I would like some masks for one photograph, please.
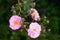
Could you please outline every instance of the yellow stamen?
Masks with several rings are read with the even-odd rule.
[[[36,32],[36,28],[33,28],[33,32]]]
[[[35,17],[36,15],[35,11],[34,13],[33,11],[32,16]]]
[[[13,22],[15,26],[16,25],[18,24],[18,20],[14,20]]]

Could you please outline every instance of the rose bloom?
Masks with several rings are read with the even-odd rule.
[[[29,36],[32,38],[36,38],[40,35],[41,31],[41,27],[38,23],[34,22],[35,23],[31,23],[28,30],[27,29],[28,35]]]
[[[20,28],[22,23],[22,18],[20,16],[14,15],[9,19],[10,28],[14,30],[16,30]]]
[[[33,8],[31,8],[30,11],[30,15],[34,21],[35,19],[36,21],[40,19],[40,18],[39,14],[37,10]]]

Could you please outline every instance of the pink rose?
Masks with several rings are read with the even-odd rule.
[[[35,19],[36,21],[40,19],[40,18],[39,14],[37,10],[33,8],[31,8],[30,11],[30,15],[34,21]]]
[[[28,35],[29,36],[32,38],[36,38],[40,35],[41,31],[41,27],[38,23],[34,22],[35,23],[31,23],[28,30],[27,29]]]
[[[22,23],[22,18],[20,16],[14,15],[9,19],[10,28],[14,30],[16,30],[20,28]]]

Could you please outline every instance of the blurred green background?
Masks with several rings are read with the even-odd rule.
[[[59,5],[60,3],[59,3],[59,0],[35,0],[34,2],[36,2],[36,6],[35,7],[38,11],[40,13],[41,19],[43,20],[43,17],[46,16],[49,21],[49,24],[44,24],[46,31],[44,34],[41,33],[41,36],[36,39],[32,39],[32,38],[28,37],[26,30],[25,32],[22,32],[19,30],[14,31],[9,28],[9,22],[8,21],[9,21],[9,18],[13,15],[11,11],[11,6],[14,5],[17,3],[17,0],[0,0],[0,40],[60,40],[60,10],[59,9],[60,9],[60,5]],[[50,30],[50,31],[49,31]],[[43,36],[42,36],[43,35]]]

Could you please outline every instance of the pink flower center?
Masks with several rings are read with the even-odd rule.
[[[18,20],[14,20],[13,23],[15,25],[17,25],[19,23]]]

